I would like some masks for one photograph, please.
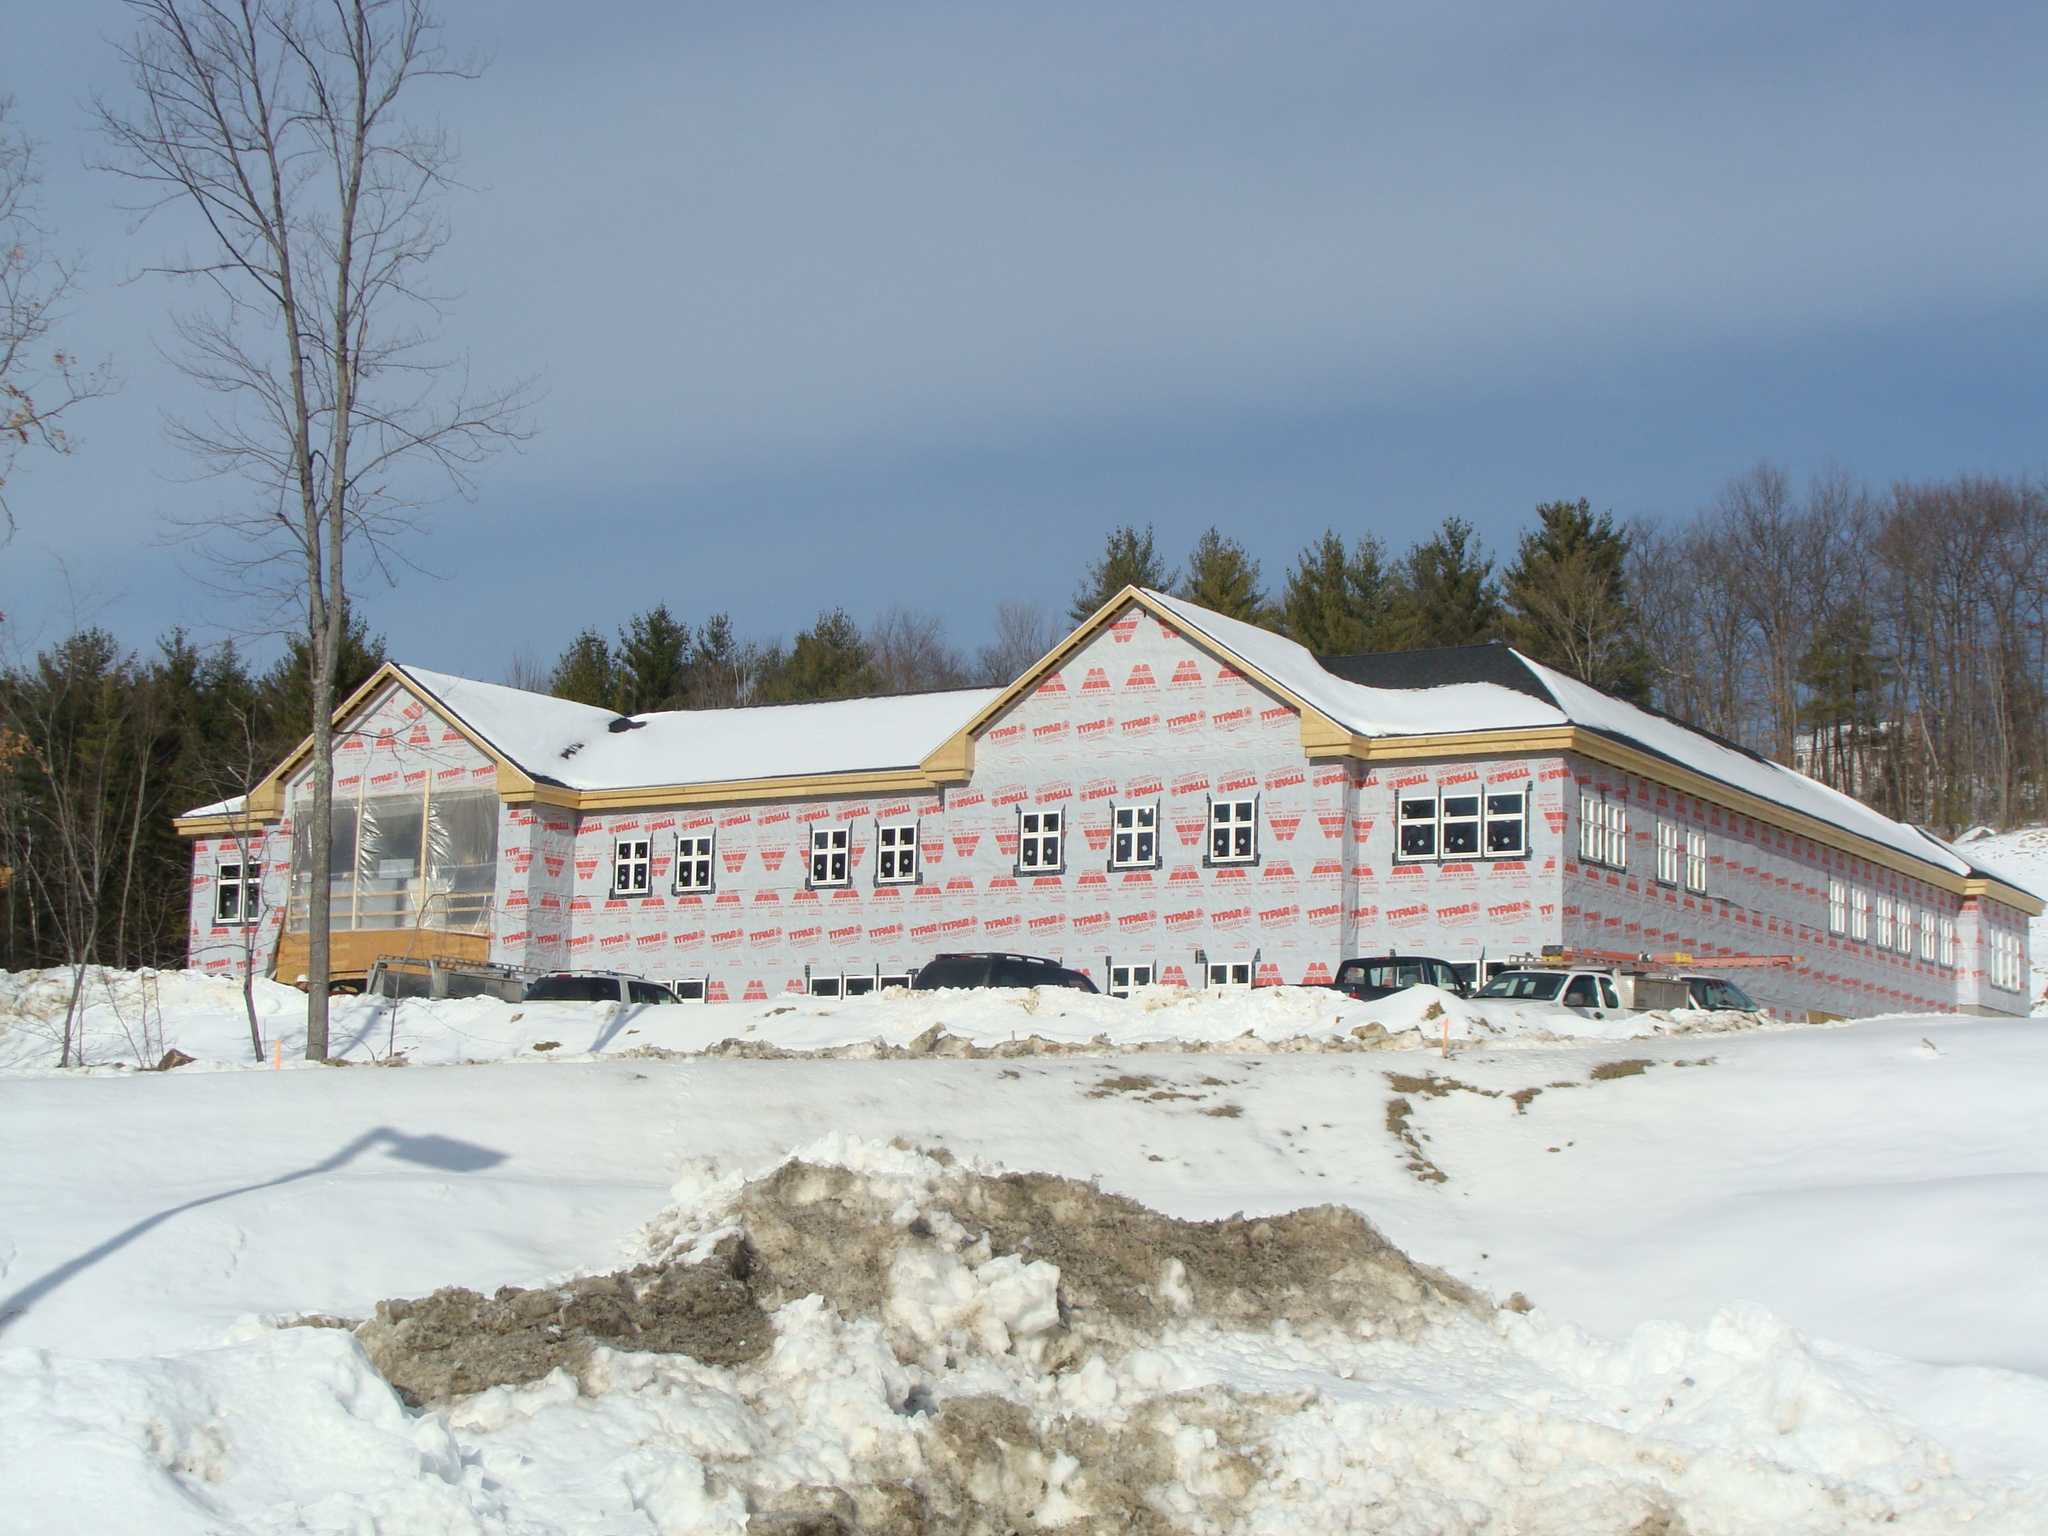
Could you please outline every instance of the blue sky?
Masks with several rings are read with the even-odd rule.
[[[867,618],[894,601],[937,611],[970,650],[1001,599],[1063,608],[1110,525],[1152,521],[1175,556],[1213,521],[1263,558],[1269,583],[1325,525],[1402,545],[1456,513],[1504,553],[1536,501],[1581,494],[1622,516],[1683,517],[1759,457],[1804,473],[1838,462],[1878,486],[1898,477],[2048,472],[2048,92],[2048,8],[2013,5],[1032,6],[601,6],[510,4],[446,4],[450,39],[494,54],[487,76],[428,102],[461,136],[466,180],[439,276],[460,293],[446,335],[483,376],[542,375],[536,439],[483,469],[476,501],[440,505],[394,589],[368,576],[357,600],[403,658],[484,678],[661,599],[691,619],[726,608],[745,634],[790,634],[829,604]],[[184,293],[128,275],[181,238],[173,223],[130,229],[111,183],[86,169],[85,98],[122,87],[105,41],[130,25],[120,5],[77,0],[15,23],[0,81],[47,150],[46,212],[92,267],[66,336],[118,361],[126,388],[77,421],[78,455],[23,462],[10,491],[21,529],[0,557],[0,604],[18,648],[97,621],[139,644],[174,622],[207,639],[264,625],[260,610],[206,587],[193,556],[158,541],[165,520],[240,493],[190,476],[157,425],[187,394],[155,349]]]

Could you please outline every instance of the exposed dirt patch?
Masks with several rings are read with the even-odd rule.
[[[1233,1119],[1241,1117],[1243,1113],[1242,1106],[1235,1103],[1226,1103],[1201,1110],[1200,1113],[1208,1117]]]
[[[579,1375],[596,1347],[688,1355],[712,1365],[735,1365],[759,1358],[772,1342],[772,1328],[750,1285],[753,1267],[747,1247],[736,1238],[724,1241],[704,1263],[644,1265],[547,1289],[502,1288],[489,1298],[460,1287],[447,1287],[421,1299],[384,1301],[356,1332],[372,1362],[410,1404],[417,1405],[541,1378],[560,1366]]]
[[[1102,1098],[1121,1093],[1143,1094],[1160,1087],[1162,1080],[1155,1076],[1132,1074],[1123,1074],[1101,1080],[1087,1096],[1091,1098]]]
[[[1653,1063],[1645,1058],[1632,1058],[1597,1064],[1588,1075],[1591,1081],[1606,1081],[1629,1076],[1643,1075]]]
[[[1385,1113],[1386,1129],[1401,1143],[1407,1154],[1405,1166],[1419,1181],[1429,1183],[1447,1183],[1448,1175],[1431,1160],[1422,1148],[1420,1132],[1412,1124],[1413,1105],[1409,1099],[1397,1096],[1388,1102]]]

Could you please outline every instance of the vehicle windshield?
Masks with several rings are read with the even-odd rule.
[[[1501,999],[1551,1001],[1557,998],[1565,978],[1559,973],[1506,972],[1496,977],[1477,993],[1481,999]]]
[[[1426,962],[1419,960],[1385,960],[1372,962],[1355,962],[1345,965],[1340,973],[1339,985],[1362,986],[1388,990],[1395,990],[1429,982],[1431,978]]]

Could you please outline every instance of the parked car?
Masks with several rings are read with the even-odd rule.
[[[1607,1011],[1619,1011],[1627,1006],[1612,974],[1600,971],[1529,969],[1501,971],[1474,995],[1481,1000],[1542,1003],[1604,1017]]]
[[[1709,976],[1689,975],[1683,978],[1687,986],[1691,1006],[1702,1009],[1759,1012],[1761,1008],[1742,988],[1724,978]]]
[[[1099,990],[1089,977],[1047,958],[997,952],[968,952],[937,955],[917,972],[911,985],[914,991],[988,987],[1063,987],[1092,993]]]
[[[1431,985],[1461,996],[1469,995],[1470,988],[1455,966],[1436,957],[1389,955],[1349,959],[1340,964],[1330,987],[1355,999],[1372,1002],[1416,985]]]
[[[670,1004],[680,1001],[674,992],[660,983],[610,972],[576,971],[552,973],[536,979],[526,987],[524,1002],[614,1002],[635,1005]]]

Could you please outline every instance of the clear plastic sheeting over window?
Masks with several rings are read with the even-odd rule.
[[[414,927],[467,932],[485,931],[495,881],[499,803],[494,791],[452,790],[434,794],[424,786],[418,794],[368,796],[358,801],[337,800],[334,807],[334,844],[328,864],[333,931]],[[294,828],[291,930],[305,932],[310,901],[312,856],[309,815]]]

